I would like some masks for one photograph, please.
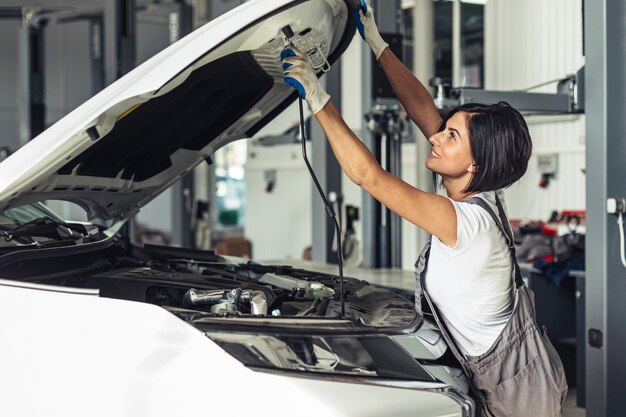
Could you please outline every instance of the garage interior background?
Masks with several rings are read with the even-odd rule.
[[[301,159],[298,143],[261,147],[259,141],[244,141],[218,156],[218,192],[223,194],[222,203],[232,210],[220,219],[217,210],[212,210],[214,235],[243,234],[252,244],[255,260],[300,259],[305,248],[311,244],[312,212],[321,208],[312,203],[312,185]],[[471,1],[467,4],[484,4],[484,88],[500,90],[525,89],[549,80],[559,79],[577,71],[583,65],[582,44],[582,6],[580,1],[556,0],[550,2],[500,0],[496,1]],[[584,154],[585,150],[584,115],[528,117],[528,122],[534,142],[534,154],[525,177],[506,192],[512,218],[547,220],[552,210],[585,209]],[[88,21],[78,21],[46,24],[44,40],[44,85],[45,125],[49,125],[91,96],[94,75],[88,58],[91,49]],[[0,128],[3,133],[2,145],[14,149],[26,140],[21,114],[25,105],[23,88],[25,73],[21,70],[19,31],[22,21],[5,19],[0,22],[0,45],[3,63],[0,69]],[[433,16],[436,3],[429,0],[402,1],[404,26],[412,25],[413,67],[421,80],[428,80],[434,74]],[[135,63],[139,64],[170,43],[172,30],[168,3],[136,2]],[[366,134],[363,116],[369,109],[363,108],[360,65],[363,55],[369,53],[356,38],[343,59],[341,70],[342,112],[349,125],[360,135]],[[171,191],[161,196],[142,211],[138,218],[139,223],[148,229],[162,231],[174,244],[181,241],[177,228],[176,191]],[[115,2],[90,1],[74,2],[63,1],[61,5],[69,9],[104,8],[104,77],[106,85],[115,79],[118,64],[113,60],[115,43],[108,40],[114,31],[105,16],[116,13]],[[402,176],[411,183],[430,180],[414,140],[402,144]],[[194,27],[240,4],[241,0],[193,1]],[[402,222],[402,269],[411,270],[422,243],[413,225]],[[541,173],[537,159],[538,155],[558,155],[558,171],[547,188],[540,188]],[[297,112],[294,106],[258,134],[256,138],[283,132],[297,121]],[[342,183],[344,203],[361,207],[361,191],[344,176]],[[208,174],[206,167],[198,167],[195,177],[195,198],[202,200],[211,199],[205,179]],[[60,204],[52,206],[65,215],[80,216],[81,211]],[[555,92],[555,83],[532,91]],[[220,230],[220,220],[246,227],[227,227]],[[57,0],[38,2],[45,7],[60,6]],[[362,238],[362,222],[355,222],[357,238]],[[14,1],[6,6],[24,6],[24,2]],[[251,217],[267,219],[263,222],[250,222]],[[424,139],[415,137],[418,144]],[[416,128],[410,134],[417,136]]]
[[[192,191],[179,183],[142,210],[137,217],[136,228],[180,246],[197,237],[185,232],[196,213],[194,199],[210,203],[208,217],[200,227],[209,227],[212,234],[198,237],[208,248],[224,237],[242,236],[250,242],[254,260],[302,260],[304,250],[313,244],[315,225],[314,215],[324,210],[314,198],[312,184],[301,157],[298,141],[269,146],[261,139],[282,134],[298,121],[297,109],[292,106],[251,140],[234,143],[216,155],[212,167],[205,164],[195,169]],[[94,25],[83,19],[47,23],[43,38],[43,90],[38,94],[45,107],[45,126],[49,126],[91,96],[98,81],[103,87],[185,34],[184,29],[173,14],[192,11],[189,28],[197,27],[244,2],[240,0],[194,0],[190,2],[111,0],[90,1],[39,0],[40,7],[51,9],[62,5],[61,11],[100,9],[103,18],[99,34],[102,42],[94,42]],[[582,0],[467,0],[463,4],[483,7],[484,68],[482,88],[497,90],[524,90],[547,81],[562,79],[584,65],[583,44]],[[553,210],[585,210],[585,114],[552,116],[531,116],[527,118],[535,148],[526,177],[506,191],[510,217],[524,220],[547,220]],[[0,23],[0,119],[1,145],[14,150],[30,139],[28,103],[38,93],[24,88],[32,81],[27,70],[21,19],[2,16]],[[435,31],[435,9],[451,2],[443,0],[403,0],[401,4],[406,56],[419,78],[425,81],[436,75],[436,57],[443,46]],[[363,92],[363,63],[368,63],[369,49],[356,37],[342,59],[340,78],[341,92],[341,111],[349,126],[361,137],[368,134],[363,116],[368,110]],[[402,177],[410,183],[423,185],[431,183],[430,174],[423,169],[428,146],[416,129],[411,129],[409,139],[402,144]],[[402,221],[401,269],[411,271],[425,238],[414,226]],[[341,183],[343,204],[363,208],[362,192],[343,175]],[[538,187],[546,168],[539,162],[540,156],[556,162],[557,169],[546,188]],[[65,203],[51,202],[50,206],[64,217],[80,219],[83,212]],[[126,28],[128,45],[120,37],[120,12],[134,11],[135,25]],[[1,7],[24,7],[28,2],[4,0]],[[363,221],[354,223],[357,239],[363,242]],[[531,91],[555,93],[557,84],[553,83]],[[120,49],[135,57],[124,63]],[[102,68],[94,70],[93,56],[102,61]],[[461,75],[473,71],[460,64]],[[462,86],[465,78],[457,77],[455,86]]]

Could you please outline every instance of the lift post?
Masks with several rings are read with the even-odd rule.
[[[377,104],[365,115],[368,130],[376,140],[374,151],[383,169],[397,177],[401,177],[401,155],[402,133],[405,129],[405,121],[399,103],[389,105]],[[388,267],[401,268],[402,264],[402,249],[401,218],[378,202],[376,213],[379,217],[376,244],[377,261],[378,267]]]
[[[362,79],[363,103],[365,109],[369,109],[369,120],[365,121],[369,135],[363,134],[363,141],[383,167],[397,177],[401,175],[400,164],[401,140],[394,140],[396,128],[391,128],[387,123],[395,121],[393,114],[400,106],[390,87],[382,87],[383,83],[388,83],[381,69],[376,70],[376,62],[368,46],[363,42]],[[363,190],[362,200],[363,204],[362,214],[363,230],[363,266],[367,268],[400,268],[402,259],[401,218],[387,209]],[[402,2],[394,0],[392,4],[385,3],[384,7],[380,7],[382,2],[378,1],[373,4],[376,14],[377,23],[382,36],[389,44],[392,50],[401,58],[402,37],[400,35],[400,17],[398,13]],[[376,119],[384,119],[387,126],[377,123]]]
[[[587,217],[586,247],[585,310],[586,344],[586,408],[588,416],[624,416],[624,387],[626,383],[626,327],[623,322],[626,315],[626,269],[621,265],[617,216],[607,213],[607,198],[626,198],[626,167],[624,163],[626,152],[626,119],[623,112],[626,107],[626,64],[624,52],[626,5],[623,1],[603,0],[584,0],[586,82],[586,210]]]

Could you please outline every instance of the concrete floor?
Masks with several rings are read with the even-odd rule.
[[[586,417],[586,411],[584,408],[580,408],[576,406],[576,388],[569,388],[568,395],[564,404],[563,411],[563,417]]]

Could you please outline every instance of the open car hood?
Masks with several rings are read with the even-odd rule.
[[[331,65],[345,50],[354,36],[355,26],[349,16],[359,0],[252,0],[198,29],[153,57],[87,101],[20,149],[0,165],[0,210],[45,200],[62,200],[74,202],[86,210],[90,220],[118,222],[129,218],[196,165],[210,158],[215,150],[234,140],[251,137],[297,98],[297,93],[284,83],[279,55],[285,44],[281,29],[289,24],[295,33],[294,44],[304,51],[310,51],[312,60],[320,59],[320,51]]]

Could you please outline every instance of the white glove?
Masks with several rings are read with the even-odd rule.
[[[355,21],[357,25],[357,28],[361,36],[370,47],[377,60],[381,57],[380,56],[389,45],[382,38],[378,30],[375,20],[372,7],[367,4],[365,0],[360,0],[361,5],[353,13],[352,17]]]
[[[314,70],[306,56],[295,47],[290,46],[281,51],[282,66],[285,83],[295,88],[299,93],[302,98],[306,99],[313,113],[318,114],[331,98],[321,86]]]

